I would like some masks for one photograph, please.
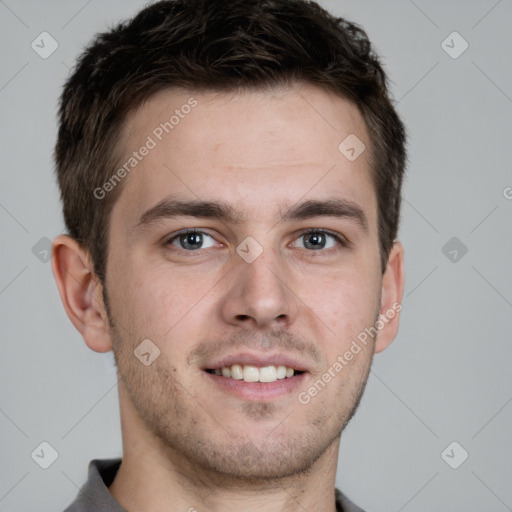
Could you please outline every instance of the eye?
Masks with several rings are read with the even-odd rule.
[[[299,243],[296,247],[317,251],[324,249],[330,249],[338,245],[345,245],[340,237],[323,230],[315,229],[313,230],[309,230],[298,237],[295,243]],[[302,245],[298,242],[302,240]]]
[[[195,230],[186,230],[186,231],[179,233],[168,240],[167,244],[188,251],[193,251],[201,249],[205,249],[217,245],[217,243],[213,237],[201,231]]]

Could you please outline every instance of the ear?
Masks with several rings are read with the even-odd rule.
[[[400,312],[402,308],[401,302],[403,297],[404,279],[403,260],[404,262],[404,248],[400,242],[395,241],[389,255],[387,264],[382,281],[381,306],[379,317],[377,323],[379,330],[375,344],[375,353],[379,353],[388,347],[394,339],[398,333]]]
[[[94,274],[93,267],[88,251],[84,249],[73,239],[66,235],[59,235],[53,240],[52,267],[63,305],[68,316],[75,327],[82,335],[88,347],[97,352],[106,352],[112,349],[108,320],[102,294],[103,288],[99,280]]]

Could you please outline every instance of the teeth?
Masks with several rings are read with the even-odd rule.
[[[259,381],[262,382],[273,382],[277,380],[277,371],[275,367],[273,366],[266,366],[268,367],[264,367],[259,370]]]
[[[237,380],[241,380],[244,378],[243,373],[243,369],[241,365],[235,364],[231,366],[231,376],[232,378]]]
[[[246,382],[263,382],[268,383],[287,378],[292,377],[295,372],[293,368],[282,366],[274,366],[258,367],[251,365],[247,365],[233,364],[233,365],[214,370],[214,374],[228,378],[232,378],[236,380],[243,380]]]
[[[284,379],[286,376],[286,367],[284,366],[278,366],[277,369],[277,379]]]
[[[259,371],[257,367],[249,365],[244,365],[243,372],[243,380],[247,382],[257,382],[259,379]]]

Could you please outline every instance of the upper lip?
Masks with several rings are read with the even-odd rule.
[[[214,361],[203,366],[202,370],[213,370],[231,366],[235,364],[246,365],[250,365],[258,367],[274,366],[285,366],[298,371],[309,371],[307,365],[298,359],[286,354],[280,353],[264,353],[266,354],[245,352],[243,353],[233,354]]]

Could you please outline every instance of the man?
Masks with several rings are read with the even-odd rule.
[[[334,17],[314,3],[301,0],[171,0],[149,5],[133,19],[97,37],[81,57],[62,94],[59,132],[55,155],[67,232],[54,240],[53,269],[66,312],[90,349],[99,352],[113,350],[118,370],[123,446],[123,459],[91,461],[89,479],[67,512],[104,511],[356,511],[361,510],[334,487],[341,432],[354,414],[365,386],[374,354],[384,350],[397,334],[403,287],[403,247],[396,240],[405,157],[405,131],[389,99],[385,75],[362,29]]]

